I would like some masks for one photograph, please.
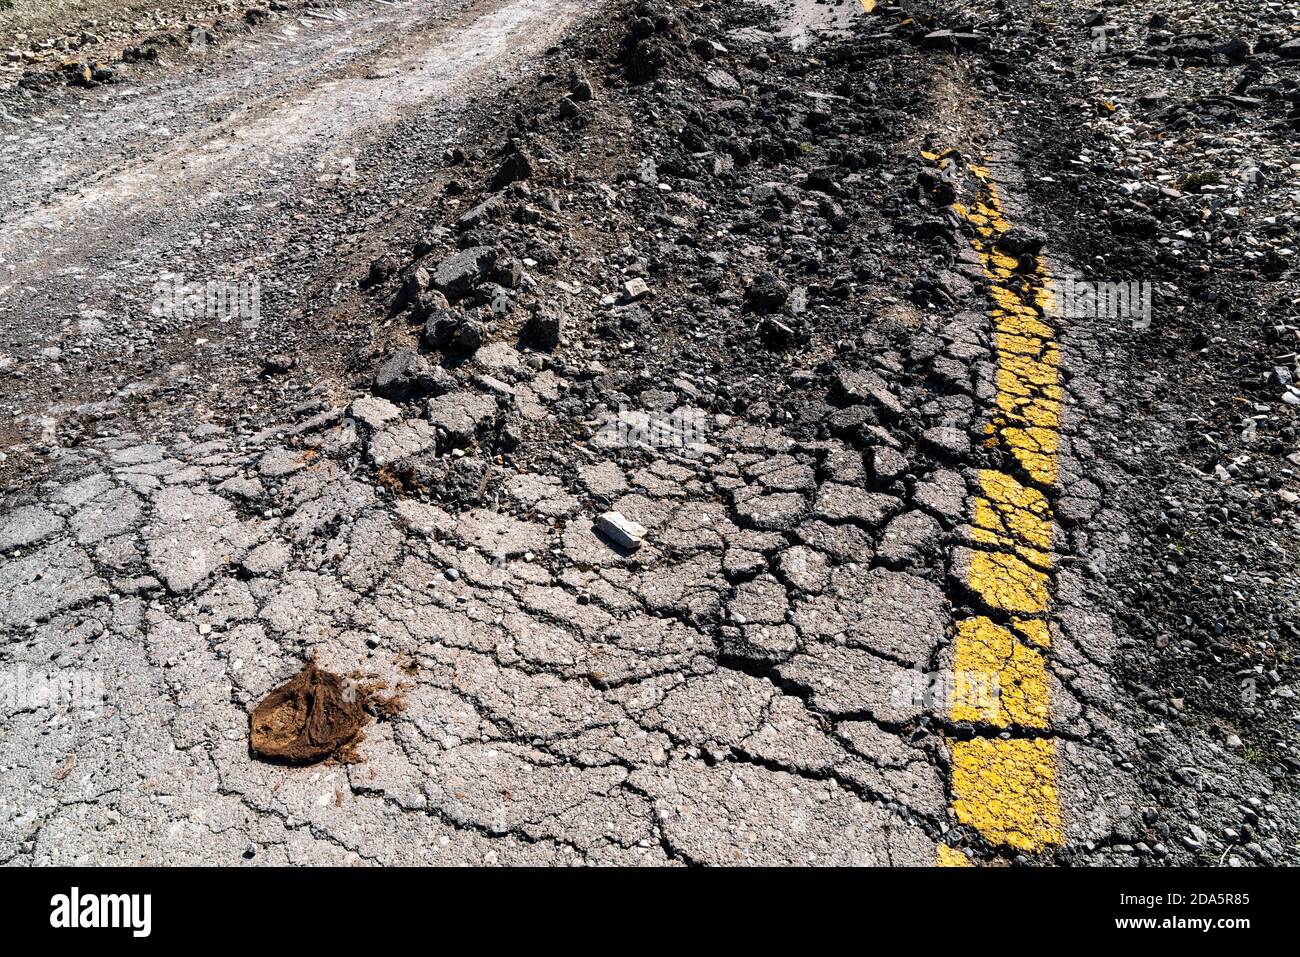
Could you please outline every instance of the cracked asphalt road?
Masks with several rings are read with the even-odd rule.
[[[1096,323],[1059,321],[1047,288],[1078,256],[1059,209],[1037,189],[1046,162],[972,94],[971,67],[929,36],[943,14],[810,4],[572,3],[567,0],[484,0],[459,4],[340,4],[318,25],[280,17],[216,31],[222,42],[85,92],[59,87],[9,101],[1,242],[8,488],[0,525],[0,708],[0,862],[11,864],[281,864],[946,865],[1200,860],[1201,852],[1267,863],[1295,852],[1290,784],[1224,751],[1202,725],[1154,726],[1125,675],[1133,660],[1128,610],[1091,555],[1131,556],[1139,474],[1113,450],[1125,427],[1110,414],[1130,372],[1109,361],[1113,332]],[[351,754],[305,768],[259,759],[248,744],[252,708],[308,662],[386,695]],[[260,277],[263,318],[251,328],[205,315],[162,327],[146,309],[159,275],[231,278]],[[1239,818],[1247,806],[1260,853],[1238,831],[1220,847],[1201,828]],[[612,511],[632,538],[616,542],[597,523]],[[137,135],[166,121],[162,143]]]
[[[84,477],[47,489],[46,503],[9,512],[0,533],[6,551],[23,550],[3,566],[4,623],[19,639],[7,664],[37,671],[48,666],[109,676],[104,711],[67,714],[56,722],[14,720],[5,741],[7,798],[25,808],[5,823],[39,862],[127,861],[153,846],[168,862],[237,859],[252,841],[269,861],[723,863],[924,863],[934,855],[933,827],[944,808],[944,783],[924,752],[879,723],[909,717],[880,672],[926,658],[943,637],[943,595],[901,573],[845,567],[835,574],[858,596],[852,609],[822,611],[820,596],[792,605],[778,581],[765,577],[731,590],[721,572],[725,554],[771,551],[784,541],[777,533],[741,528],[690,467],[668,463],[628,474],[588,468],[579,487],[648,522],[652,540],[630,561],[597,537],[579,495],[527,472],[506,483],[500,507],[450,514],[432,503],[386,500],[335,461],[365,440],[366,427],[356,415],[312,423],[301,434],[318,454],[233,445],[216,429],[174,446],[125,437],[88,449]],[[401,717],[368,728],[358,765],[299,771],[248,759],[247,711],[307,654],[338,674],[362,673],[401,691]],[[816,688],[817,712],[765,679],[720,665],[717,650],[699,626],[726,610],[738,649],[771,647],[807,616],[814,645],[781,666],[789,681]],[[738,462],[784,463],[754,450],[789,440],[744,432],[718,437]],[[76,755],[67,774],[15,762],[57,753]],[[545,404],[546,381],[520,384],[517,399]],[[838,613],[854,628],[842,647],[825,631]],[[41,784],[53,789],[44,807],[22,796]],[[867,607],[905,632],[858,618]]]

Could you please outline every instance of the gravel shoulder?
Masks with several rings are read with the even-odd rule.
[[[0,7],[0,46],[3,50],[3,61],[0,65],[0,85],[14,82],[29,70],[42,71],[74,60],[110,62],[119,58],[123,49],[150,37],[188,37],[192,29],[204,29],[215,43],[219,32],[236,32],[262,20],[262,14],[301,14],[309,10],[321,13],[348,6],[347,0],[272,0],[268,2],[240,4],[202,0],[6,0]]]

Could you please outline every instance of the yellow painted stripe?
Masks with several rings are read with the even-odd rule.
[[[1056,743],[1047,739],[1007,739],[979,737],[954,743],[952,760],[952,786],[956,813],[960,822],[973,826],[990,842],[1031,853],[1062,842],[1062,828],[1055,784]]]
[[[978,551],[973,554],[968,572],[968,586],[989,608],[1024,615],[1040,614],[1046,610],[1050,594],[1050,580],[1047,573],[1034,568],[1016,555],[999,552]]]
[[[944,845],[939,845],[938,850],[938,866],[943,867],[969,867],[973,866],[968,858],[957,849]]]
[[[989,469],[979,471],[971,537],[974,548],[964,569],[966,586],[990,612],[957,622],[953,658],[954,679],[950,718],[988,728],[1045,731],[1050,729],[1050,683],[1045,655],[1050,642],[1054,515],[1046,492],[1058,483],[1059,432],[1064,395],[1059,376],[1060,355],[1051,322],[1050,274],[1040,257],[1027,268],[994,246],[1010,227],[996,186],[986,167],[971,165],[979,190],[972,204],[955,207],[978,234],[972,243],[990,284],[990,312],[996,357],[996,396],[985,443],[1015,463],[1016,475]],[[995,731],[952,743],[952,805],[958,822],[974,828],[991,843],[1034,854],[1064,841],[1056,784],[1056,744],[1050,737],[1000,738]],[[947,867],[963,854],[943,845],[938,862]],[[970,675],[996,678],[996,695],[986,693],[991,682],[970,680]],[[941,166],[953,161],[932,153],[923,157]]]
[[[860,1],[865,12],[869,13],[873,11],[877,4],[877,0],[860,0]]]
[[[1046,728],[1048,724],[1048,680],[1045,659],[1041,653],[1010,630],[982,616],[958,622],[954,673],[960,675],[998,675],[998,694],[991,699],[985,692],[986,686],[978,682],[954,682],[951,718],[956,721],[982,722],[1003,728],[1010,727]]]

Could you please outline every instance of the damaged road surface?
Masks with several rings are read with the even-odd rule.
[[[1165,172],[1172,137],[1208,121],[1202,113],[1127,117],[1152,105],[1092,41],[1087,10],[1022,3],[935,5],[504,0],[358,2],[262,7],[153,39],[114,33],[76,48],[82,70],[25,54],[1,96],[0,333],[5,499],[0,518],[0,862],[12,864],[518,864],[719,865],[1282,864],[1298,859],[1294,679],[1295,402],[1294,228],[1279,170],[1294,168],[1294,59],[1281,50],[1285,11],[1232,20],[1268,93],[1211,132],[1249,145],[1268,174],[1249,181]],[[1229,83],[1241,50],[1188,54],[1160,39],[1171,82]],[[1133,279],[1174,294],[1098,310],[1088,285]],[[1099,93],[1084,112],[1054,66],[1066,57]],[[1150,30],[1145,2],[1121,4],[1134,45]],[[1227,567],[1249,534],[1252,559]]]
[[[10,376],[2,405],[9,420],[0,431],[7,471],[30,448],[73,441],[89,423],[149,406],[148,421],[167,414],[176,394],[236,413],[248,410],[247,394],[231,395],[230,384],[259,372],[268,355],[314,350],[349,310],[345,287],[386,242],[389,215],[428,187],[424,175],[458,144],[461,126],[493,108],[485,97],[534,61],[589,5],[567,0],[404,2],[340,6],[326,18],[284,16],[235,32],[222,44],[189,50],[189,63],[135,66],[138,76],[93,87],[69,114],[66,91],[48,107],[19,100],[2,115],[4,179],[0,184],[0,347],[5,363],[32,363],[28,373]],[[317,360],[331,365],[338,349]]]

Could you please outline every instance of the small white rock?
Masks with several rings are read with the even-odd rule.
[[[608,511],[600,515],[596,520],[596,526],[599,531],[621,548],[628,550],[634,550],[639,547],[647,531],[642,525],[628,519],[617,511]]]

